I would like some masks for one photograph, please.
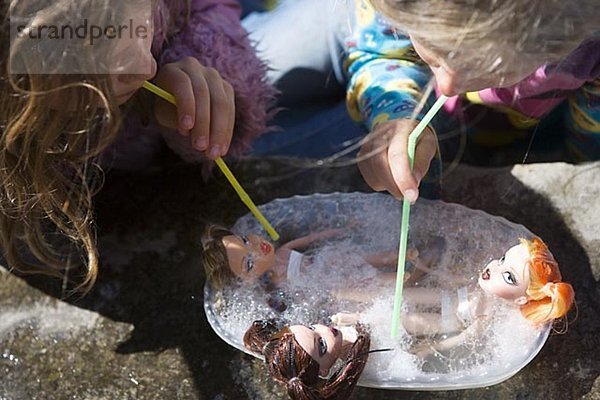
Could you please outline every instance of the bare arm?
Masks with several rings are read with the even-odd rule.
[[[302,249],[307,247],[315,241],[327,239],[341,234],[346,230],[343,228],[339,228],[335,229],[330,229],[318,232],[301,237],[293,240],[286,243],[281,246],[282,247],[290,249]]]
[[[406,301],[414,304],[431,305],[435,305],[440,304],[441,298],[441,291],[437,289],[405,287],[403,291],[403,295]],[[332,295],[339,300],[345,300],[361,302],[367,302],[372,300],[374,296],[373,292],[356,288],[349,289],[345,288],[338,288],[331,291]],[[395,279],[397,273],[393,272],[388,273],[383,273],[384,279]]]
[[[369,264],[374,267],[394,267],[397,265],[398,255],[397,251],[383,251],[376,253],[368,254],[361,257]],[[407,260],[412,261],[418,258],[418,251],[415,249],[408,249],[406,256]]]
[[[423,358],[431,354],[435,351],[445,351],[465,343],[470,338],[479,335],[485,325],[484,324],[487,318],[483,317],[478,318],[464,330],[458,334],[450,337],[449,338],[432,343],[426,343],[416,347],[411,351]]]

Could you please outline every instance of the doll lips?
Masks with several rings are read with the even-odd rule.
[[[490,278],[490,272],[489,268],[487,268],[482,272],[481,277],[484,280],[489,280]]]
[[[331,332],[334,336],[335,337],[339,334],[339,330],[333,327],[331,327],[329,328]]]
[[[266,255],[270,253],[271,251],[271,245],[265,242],[262,242],[260,246],[260,248],[263,254]]]

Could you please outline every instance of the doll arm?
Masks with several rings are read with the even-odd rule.
[[[347,231],[347,227],[341,228],[329,229],[307,235],[290,241],[280,246],[291,250],[296,249],[302,249],[307,247],[316,241],[323,240],[343,234]]]
[[[464,330],[458,334],[442,340],[433,343],[429,342],[414,347],[411,351],[416,354],[421,358],[424,358],[437,351],[446,351],[462,344],[471,338],[480,334],[483,329],[486,318],[482,316],[474,320],[475,321]]]
[[[368,254],[361,257],[369,264],[374,267],[395,267],[397,264],[398,255],[396,251],[380,251],[382,252]],[[406,256],[406,260],[413,261],[418,259],[419,252],[415,249],[408,249]]]
[[[267,121],[272,115],[272,107],[277,92],[267,81],[266,75],[268,70],[266,63],[259,59],[253,46],[248,39],[248,35],[241,25],[240,18],[241,9],[239,3],[233,0],[191,0],[189,18],[186,22],[185,1],[178,2],[174,1],[164,2],[170,5],[177,3],[180,7],[180,15],[175,25],[180,29],[168,38],[164,29],[156,34],[152,50],[158,50],[157,59],[159,66],[178,61],[189,56],[196,58],[204,66],[214,68],[234,88],[236,118],[231,146],[228,153],[237,156],[250,149],[250,144],[252,140],[267,130]],[[186,161],[190,162],[203,160],[203,153],[191,147],[189,138],[185,137],[174,131],[161,131],[170,148]]]
[[[330,319],[334,325],[339,326],[351,326],[355,325],[359,322],[360,314],[358,313],[354,313],[338,312],[330,317]]]
[[[404,298],[414,304],[431,305],[439,305],[441,301],[441,290],[425,288],[406,287],[403,291]],[[344,300],[360,302],[369,302],[378,294],[367,290],[362,290],[358,288],[346,289],[348,288],[337,288],[330,291],[332,296],[339,300]],[[397,273],[383,273],[384,279],[395,279]]]
[[[331,295],[338,300],[344,300],[358,302],[368,302],[372,300],[375,295],[371,292],[354,288],[350,289],[346,288],[337,288],[331,290]]]

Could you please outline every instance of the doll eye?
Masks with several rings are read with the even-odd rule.
[[[313,331],[315,331],[315,326],[313,325],[311,325],[307,327],[309,328],[309,329]]]
[[[241,241],[242,239],[243,244],[247,245],[249,244],[249,240],[248,240],[247,236],[243,235],[245,236],[241,236]]]
[[[326,341],[322,338],[319,338],[318,343],[318,348],[319,356],[321,357],[327,353],[327,345]]]
[[[503,278],[506,283],[510,285],[516,285],[517,283],[512,273],[508,271],[506,271],[502,273]]]
[[[503,264],[505,260],[505,256],[503,256],[498,260],[498,264],[501,265]]]
[[[249,272],[254,269],[255,263],[255,262],[252,258],[248,258],[246,262],[246,272]]]

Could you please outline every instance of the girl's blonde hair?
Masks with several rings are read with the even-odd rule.
[[[450,58],[459,50],[463,59],[471,59],[479,61],[479,68],[497,71],[511,61],[518,62],[526,58],[540,61],[540,66],[544,63],[560,59],[598,29],[595,25],[599,14],[597,2],[592,0],[583,0],[576,2],[560,0],[371,0],[374,7],[402,30]],[[500,57],[508,52],[518,54],[519,59],[507,60]]]
[[[1,27],[0,64],[0,178],[3,186],[0,192],[0,242],[9,267],[23,273],[41,273],[64,277],[77,282],[77,289],[88,290],[95,282],[98,271],[98,254],[93,223],[92,197],[102,186],[103,172],[96,162],[100,154],[114,141],[121,126],[122,114],[113,93],[109,76],[104,73],[95,73],[106,57],[105,46],[92,49],[69,49],[58,44],[54,55],[47,60],[36,59],[25,65],[26,71],[14,71],[10,61],[24,44],[17,39],[9,44],[9,16],[15,7],[29,7],[26,13],[37,26],[59,26],[67,21],[77,20],[82,9],[94,13],[98,20],[112,21],[121,18],[107,0],[78,2],[60,1],[38,6],[34,1],[13,0],[2,2],[4,20]],[[39,74],[39,64],[50,66],[54,63],[78,63],[78,68],[91,73],[66,75],[60,70],[45,69],[43,74]],[[86,266],[82,276],[67,276],[70,268],[82,265]],[[72,260],[71,254],[79,255]]]
[[[574,300],[574,291],[571,285],[562,281],[558,264],[546,245],[538,237],[530,241],[521,238],[521,243],[528,248],[530,255],[529,271],[530,281],[527,291],[528,302],[521,306],[521,312],[526,318],[535,323],[539,324],[561,318],[566,315],[573,304]]]

